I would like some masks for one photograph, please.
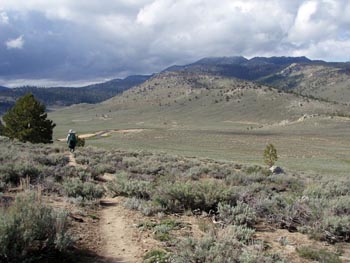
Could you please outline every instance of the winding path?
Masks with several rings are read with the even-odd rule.
[[[107,262],[120,263],[142,262],[141,257],[143,252],[142,248],[138,246],[139,242],[138,243],[139,238],[138,234],[131,224],[126,212],[120,203],[114,199],[105,199],[100,201],[103,208],[101,213],[100,228],[101,235],[104,241],[102,252],[101,252],[103,257],[110,260]]]
[[[142,255],[144,251],[141,240],[141,235],[134,226],[133,218],[130,216],[130,212],[122,206],[123,199],[117,198],[107,198],[100,201],[102,208],[100,215],[99,227],[102,239],[102,246],[98,254],[103,259],[104,263],[133,263],[142,262]],[[69,153],[69,164],[67,165],[85,167],[85,166],[78,164],[75,159],[74,153]],[[107,182],[111,179],[110,176],[104,176]]]

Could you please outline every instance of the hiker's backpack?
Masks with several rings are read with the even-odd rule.
[[[69,136],[68,140],[68,144],[70,148],[74,148],[77,142],[77,139],[75,134],[73,133],[72,132]]]

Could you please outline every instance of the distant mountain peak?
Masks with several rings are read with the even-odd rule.
[[[9,88],[2,86],[0,86],[0,91],[8,90]]]
[[[280,65],[296,63],[308,63],[313,61],[304,56],[296,57],[281,56],[281,57],[274,56],[272,57],[255,57],[249,60],[249,64],[255,63],[256,64],[273,64]]]
[[[194,65],[196,64],[200,65],[204,64],[219,65],[224,65],[241,64],[249,60],[242,56],[232,56],[228,57],[224,56],[226,57],[207,57],[199,60],[193,63]]]
[[[190,64],[179,66],[172,66],[164,70],[163,72],[176,71],[200,72],[227,77],[233,77],[246,80],[257,81],[268,76],[279,72],[293,64],[304,65],[315,64],[327,64],[327,62],[316,60],[311,60],[305,56],[293,57],[286,56],[260,57],[255,57],[248,59],[242,56],[232,56],[230,57],[206,57]]]

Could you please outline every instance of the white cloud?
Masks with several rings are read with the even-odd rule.
[[[85,79],[83,80],[65,81],[54,79],[19,79],[9,80],[0,78],[0,86],[4,86],[10,88],[20,87],[28,85],[30,86],[45,87],[81,87],[94,84],[105,82],[110,80],[111,79],[105,78],[99,78],[91,80],[87,80]]]
[[[6,44],[7,49],[22,49],[24,44],[24,40],[23,35],[22,35],[17,38],[13,39],[9,39],[5,44]]]
[[[9,24],[9,18],[6,12],[0,12],[0,24]]]
[[[314,43],[303,49],[303,48],[293,51],[292,55],[297,56],[306,56],[311,57],[315,59],[330,61],[350,61],[350,39],[342,41],[343,40],[326,40],[322,42]]]
[[[306,2],[300,6],[293,26],[289,32],[289,36],[288,39],[293,43],[299,45],[305,45],[306,43],[310,43],[314,44],[327,39],[332,39],[336,37],[337,33],[340,29],[341,23],[335,22],[340,14],[339,5],[336,1],[320,1],[312,0]]]
[[[243,55],[247,57],[257,56],[304,55],[319,59],[345,60],[342,50],[348,50],[347,45],[350,40],[350,0],[231,0],[115,0],[111,1],[91,0],[2,0],[1,14],[11,18],[12,27],[6,27],[8,31],[0,36],[0,42],[6,42],[7,49],[23,47],[24,37],[12,39],[14,35],[26,35],[26,61],[12,60],[10,56],[6,61],[11,65],[14,71],[19,68],[15,63],[21,63],[22,72],[26,72],[26,78],[31,78],[32,66],[28,66],[27,72],[23,65],[39,65],[37,60],[46,59],[43,63],[45,71],[37,69],[35,73],[48,75],[34,77],[47,78],[49,74],[54,76],[66,76],[65,71],[69,71],[71,78],[78,74],[80,78],[90,75],[108,77],[126,72],[139,73],[148,73],[161,70],[168,65],[186,63],[208,56],[220,56]],[[0,53],[2,60],[5,55]],[[38,49],[44,56],[39,55]]]

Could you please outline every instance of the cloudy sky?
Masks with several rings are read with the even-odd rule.
[[[350,0],[344,0],[116,0],[0,0],[0,85],[14,86],[26,84],[49,85],[75,85],[135,74],[145,74],[159,71],[170,65],[190,63],[203,57],[240,55],[250,58],[256,56],[306,56],[313,59],[322,59],[328,61],[350,61]]]

